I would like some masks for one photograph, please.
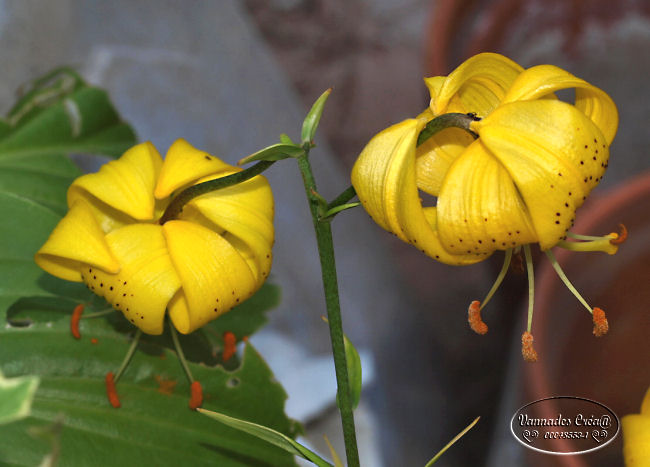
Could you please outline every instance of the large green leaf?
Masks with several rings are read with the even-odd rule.
[[[48,427],[62,416],[59,466],[191,465],[278,465],[295,465],[292,455],[249,435],[214,423],[188,408],[189,385],[172,349],[170,335],[143,338],[131,363],[116,387],[123,407],[114,410],[107,401],[103,375],[117,369],[128,348],[133,329],[118,311],[106,318],[81,320],[82,339],[76,341],[68,331],[71,311],[77,303],[87,303],[87,313],[106,305],[80,284],[65,282],[40,271],[32,258],[66,210],[65,194],[69,184],[80,172],[67,156],[88,153],[116,157],[136,142],[131,128],[122,122],[103,91],[87,86],[74,72],[60,69],[37,81],[0,124],[0,212],[4,213],[0,228],[0,368],[7,377],[35,374],[41,378],[29,418],[0,427],[0,465],[38,465],[52,447],[30,435],[34,427]],[[266,321],[264,313],[278,301],[278,289],[266,285],[253,299],[201,331],[181,338],[195,379],[202,383],[204,394],[203,407],[266,426],[292,437],[300,428],[282,412],[286,395],[258,353],[247,344],[242,358],[232,358],[225,369],[219,362],[218,352],[223,332],[232,331],[239,337],[250,334]]]

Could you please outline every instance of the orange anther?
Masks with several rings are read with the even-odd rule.
[[[203,395],[201,383],[195,380],[191,385],[191,397],[189,403],[189,407],[191,410],[195,410],[201,406],[203,401]]]
[[[527,331],[522,334],[522,354],[525,361],[530,362],[536,362],[538,357],[537,358],[537,353],[533,347],[533,335]]]
[[[72,334],[75,339],[80,339],[81,337],[79,329],[79,322],[83,313],[84,309],[84,304],[78,304],[74,309],[71,317],[70,324],[70,329]]]
[[[114,376],[112,372],[107,372],[105,379],[105,383],[107,395],[109,401],[111,405],[115,408],[119,408],[121,406],[116,389],[114,380]]]
[[[615,232],[616,237],[611,239],[610,240],[609,242],[614,245],[618,245],[623,243],[627,238],[628,234],[627,230],[624,224],[620,223],[622,224],[619,224],[620,233],[616,234]]]
[[[482,335],[486,334],[488,330],[488,326],[482,321],[480,313],[480,301],[471,301],[468,311],[468,322],[472,330],[478,334]]]
[[[223,334],[223,341],[224,345],[222,355],[223,362],[227,362],[236,352],[236,337],[233,332],[228,331]]]
[[[606,318],[605,312],[601,309],[596,306],[592,311],[594,324],[593,333],[596,337],[600,337],[604,335],[608,332],[609,328],[608,322]]]
[[[91,338],[91,343],[94,344],[98,344],[98,339],[96,338]]]

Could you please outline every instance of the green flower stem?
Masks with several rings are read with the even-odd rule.
[[[261,161],[256,164],[248,168],[230,175],[205,182],[189,187],[177,195],[168,206],[160,219],[159,224],[163,224],[168,221],[176,218],[182,212],[183,206],[196,197],[200,196],[209,192],[228,187],[245,181],[263,172],[275,162],[273,161]]]
[[[429,121],[423,130],[419,134],[417,142],[417,146],[419,146],[436,133],[444,129],[451,127],[455,127],[463,129],[472,135],[475,139],[479,136],[470,129],[471,122],[481,120],[473,114],[452,113],[448,113],[439,116]]]
[[[299,168],[301,172],[315,230],[320,259],[329,327],[334,360],[338,391],[339,408],[341,416],[348,467],[359,467],[359,459],[347,368],[341,315],[331,226],[329,222],[319,219],[319,204],[314,194],[317,193],[315,180],[308,157],[308,148],[306,154],[297,158]]]

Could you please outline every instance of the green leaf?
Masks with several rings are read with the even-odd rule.
[[[344,346],[349,385],[350,387],[350,399],[353,410],[359,405],[362,388],[362,369],[360,357],[356,349],[345,333],[344,336]],[[323,322],[329,323],[326,317],[322,316]],[[337,397],[337,405],[339,404],[338,395]]]
[[[291,144],[278,143],[267,147],[248,156],[238,161],[238,165],[246,164],[255,161],[263,160],[268,161],[276,161],[292,157],[296,158],[304,154],[304,150],[302,147]]]
[[[295,147],[295,143],[292,140],[287,134],[283,133],[280,136],[280,142],[283,144],[294,145]]]
[[[3,376],[2,372],[0,372],[0,425],[24,418],[30,414],[32,401],[37,387],[39,383],[39,378],[35,376],[27,376],[8,379]]]
[[[104,91],[87,85],[73,72],[68,69],[59,69],[34,82],[30,90],[11,110],[6,120],[0,121],[0,193],[7,193],[21,198],[17,203],[30,200],[61,215],[65,212],[66,202],[65,195],[67,186],[81,173],[66,155],[75,154],[99,154],[116,158],[136,142],[133,130],[120,119]]]
[[[360,357],[356,349],[346,335],[344,333],[344,344],[350,389],[350,393],[352,408],[354,409],[359,405],[362,387],[362,370]]]
[[[51,426],[58,418],[62,419],[59,466],[185,465],[256,466],[296,465],[291,454],[226,426],[216,427],[210,420],[187,408],[191,390],[174,352],[169,349],[170,335],[148,336],[141,341],[131,363],[116,387],[123,407],[115,409],[107,403],[104,375],[117,369],[130,344],[128,333],[134,329],[118,311],[105,318],[82,319],[80,341],[70,335],[70,313],[77,303],[86,303],[87,313],[100,310],[107,305],[80,284],[62,281],[39,270],[32,258],[66,210],[66,189],[79,172],[66,155],[73,153],[95,153],[116,157],[135,142],[132,130],[122,122],[103,91],[88,87],[70,70],[60,70],[36,84],[12,110],[7,121],[0,122],[0,208],[5,219],[0,226],[0,367],[9,378],[37,374],[40,380],[29,417],[0,427],[0,465],[37,465],[53,452],[50,444],[33,439],[28,429]],[[283,413],[286,395],[259,354],[248,344],[237,366],[227,371],[209,354],[215,346],[199,332],[182,338],[193,376],[202,383],[206,408],[268,426],[292,438],[301,428]],[[253,332],[264,321],[263,311],[255,312],[251,324],[237,318],[228,325],[243,332]],[[266,291],[260,294],[258,306],[273,302],[273,293]]]
[[[303,144],[312,142],[323,112],[326,101],[331,93],[332,89],[330,88],[323,93],[315,102],[310,110],[303,123],[301,134],[301,138]]]
[[[268,427],[227,416],[223,414],[203,409],[198,409],[199,412],[207,416],[224,424],[254,436],[271,444],[281,448],[289,453],[303,458],[310,461],[320,467],[334,467],[315,453],[292,439]]]

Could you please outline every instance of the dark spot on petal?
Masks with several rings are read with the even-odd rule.
[[[559,221],[555,221],[556,224],[560,224],[560,222]]]
[[[114,289],[113,286],[109,286],[111,287],[108,289],[112,291]]]
[[[103,283],[100,283],[100,287],[103,287]]]
[[[204,155],[204,158],[207,160],[211,160],[211,157],[207,155]]]

